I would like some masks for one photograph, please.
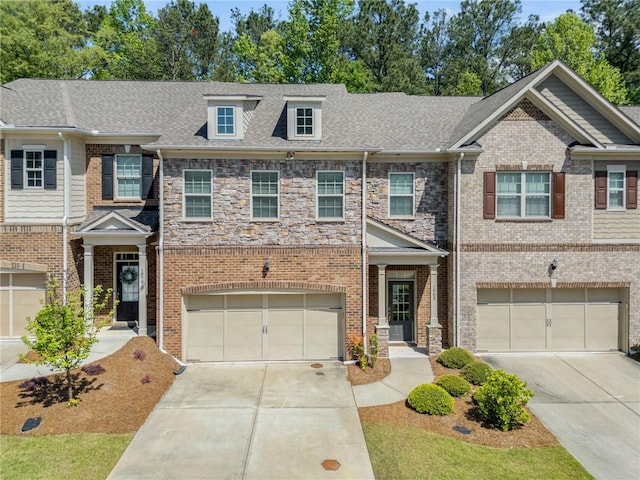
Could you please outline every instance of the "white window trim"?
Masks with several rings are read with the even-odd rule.
[[[252,221],[263,222],[275,222],[280,220],[280,172],[277,170],[250,170],[250,183],[249,187],[250,201],[250,217]],[[277,198],[276,208],[277,212],[277,217],[254,217],[253,212],[254,195],[253,192],[253,173],[276,173],[277,177],[276,181],[277,183],[277,194],[256,194],[257,197],[273,197]]]
[[[626,211],[626,189],[627,185],[626,180],[626,165],[607,165],[607,211]],[[622,199],[622,206],[610,206],[610,173],[623,173]]]
[[[415,218],[415,173],[409,172],[388,172],[388,181],[387,185],[388,189],[387,210],[389,218],[410,219]],[[407,194],[391,194],[391,177],[394,175],[412,175],[412,191],[411,195]],[[392,197],[411,197],[412,211],[410,215],[391,215],[391,201]]]
[[[44,189],[44,149],[36,148],[27,148],[23,150],[23,188],[31,190],[40,190]],[[27,168],[27,153],[40,153],[40,168]],[[40,186],[29,186],[28,177],[28,172],[40,172]]]
[[[323,221],[344,221],[345,203],[345,172],[342,170],[317,170],[316,173],[316,220]],[[319,187],[318,178],[321,173],[342,173],[342,194],[319,194]],[[320,217],[320,197],[337,197],[342,196],[342,211],[340,217]]]
[[[213,217],[213,170],[209,169],[197,169],[184,169],[183,171],[182,178],[183,182],[182,187],[182,203],[183,207],[182,212],[183,220],[188,221],[211,220]],[[186,183],[185,179],[186,177],[185,173],[190,171],[205,172],[209,172],[210,176],[210,194],[186,194]],[[203,197],[208,196],[210,200],[210,215],[207,217],[187,217],[187,211],[186,200],[187,196],[196,197]]]
[[[288,140],[308,140],[315,141],[322,140],[322,103],[325,97],[285,97],[287,104],[287,136]],[[312,108],[312,124],[313,134],[297,134],[297,110],[301,108]]]
[[[113,197],[115,201],[141,201],[142,199],[141,194],[137,196],[120,196],[118,193],[119,190],[118,187],[119,180],[117,168],[119,156],[124,157],[130,157],[135,156],[139,158],[140,162],[140,174],[139,178],[140,184],[140,192],[142,193],[142,154],[131,154],[125,153],[123,154],[118,154],[114,155],[113,174],[113,183],[114,193]]]
[[[243,105],[244,105],[242,101],[226,101],[217,99],[208,101],[208,140],[239,140],[243,138]],[[233,107],[234,123],[234,134],[222,134],[218,133],[218,107],[226,108]]]
[[[500,171],[496,173],[496,218],[518,218],[541,219],[546,219],[551,218],[552,210],[553,184],[551,184],[553,179],[550,171]],[[545,216],[534,216],[526,215],[526,200],[527,196],[526,189],[526,173],[543,173],[548,175],[550,191],[547,195],[548,197],[548,207],[549,215]],[[500,196],[512,196],[515,194],[500,194],[498,191],[498,176],[501,174],[512,174],[518,172],[521,176],[521,191],[519,195],[520,199],[520,208],[521,216],[503,216],[498,214],[498,200]],[[535,194],[536,196],[540,194]]]

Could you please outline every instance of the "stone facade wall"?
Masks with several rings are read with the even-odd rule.
[[[2,137],[0,140],[0,224],[4,223],[5,207],[5,185],[8,180],[5,176],[5,141]]]
[[[164,168],[165,245],[254,245],[354,245],[361,243],[361,165],[352,161],[242,160],[221,160],[193,159],[189,160],[165,159]],[[192,221],[183,219],[183,169],[211,169],[213,173],[213,214],[211,221]],[[345,172],[345,217],[343,221],[328,221],[316,220],[316,174],[317,170],[341,170]],[[271,170],[280,172],[279,193],[279,220],[251,220],[251,170]]]
[[[378,163],[372,162],[367,165],[367,214],[422,241],[434,241],[441,242],[446,240],[448,235],[448,185],[447,164],[443,162],[414,162],[392,163]],[[388,210],[389,194],[388,175],[391,173],[415,173],[415,218],[410,220],[389,218]]]
[[[333,287],[330,291],[346,291],[344,317],[346,335],[362,333],[362,308],[361,253],[359,246],[327,246],[307,247],[303,246],[221,247],[191,246],[166,246],[165,251],[163,342],[166,349],[177,358],[183,358],[182,327],[183,290],[201,286],[206,289],[215,284],[226,284],[236,286],[240,283],[249,288],[264,289],[266,284],[282,289],[304,290],[306,285]],[[266,258],[270,260],[270,271],[263,277],[262,269]],[[347,347],[345,359],[349,359],[350,355]]]
[[[102,155],[113,154],[126,154],[124,145],[98,144],[87,144],[85,148],[86,154],[86,184],[87,206],[87,215],[93,211],[94,206],[129,206],[133,207],[154,206],[158,206],[158,191],[159,185],[158,176],[159,160],[154,153],[154,172],[153,195],[149,198],[141,201],[127,202],[108,200],[102,200]],[[130,149],[131,154],[153,153],[142,150],[139,145],[132,145]]]

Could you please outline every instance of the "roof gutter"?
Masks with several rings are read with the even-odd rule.
[[[144,144],[140,147],[146,150],[155,150],[162,149],[166,151],[184,151],[195,152],[199,151],[206,152],[224,152],[229,151],[236,152],[249,151],[253,152],[256,151],[280,153],[293,152],[317,152],[358,153],[362,152],[369,153],[376,153],[383,150],[380,148],[362,147],[334,147],[328,146],[324,147],[318,146],[304,146],[293,144],[285,146],[257,146],[227,145],[172,145]]]

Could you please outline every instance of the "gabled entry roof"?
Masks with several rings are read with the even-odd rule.
[[[147,239],[156,233],[158,224],[158,211],[146,209],[116,209],[112,208],[106,209],[97,208],[80,226],[76,233],[82,237],[85,244],[104,245],[129,244],[145,244]]]
[[[369,257],[369,264],[375,265],[382,264],[401,264],[410,265],[437,264],[438,258],[446,256],[450,253],[433,245],[419,240],[414,237],[372,218],[367,218],[367,241]]]

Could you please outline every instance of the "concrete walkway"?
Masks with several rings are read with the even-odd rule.
[[[392,346],[389,350],[391,365],[391,373],[381,381],[366,385],[352,387],[357,407],[383,405],[398,402],[406,399],[410,391],[417,386],[424,383],[431,383],[434,378],[425,350],[416,347]]]
[[[338,362],[323,362],[322,368],[312,368],[309,363],[255,364],[190,364],[160,401],[139,430],[110,475],[108,480],[151,479],[155,480],[198,479],[373,479],[373,473],[351,388],[346,378],[346,368]],[[322,466],[337,460],[338,470],[327,470]]]
[[[19,380],[43,376],[52,375],[52,371],[45,366],[37,366],[33,364],[23,363],[18,363],[19,359],[18,355],[27,353],[27,348],[22,341],[13,339],[7,340],[3,339],[0,343],[0,382]],[[89,356],[82,365],[90,363],[114,353],[125,345],[132,337],[136,336],[135,331],[127,327],[121,328],[113,327],[107,329],[101,330],[98,335],[99,341],[93,346],[92,351]]]

